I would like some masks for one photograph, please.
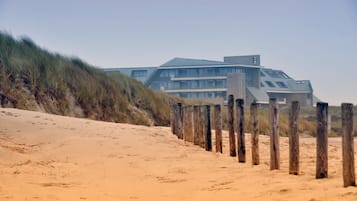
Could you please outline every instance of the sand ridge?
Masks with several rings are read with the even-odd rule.
[[[261,165],[257,166],[251,166],[250,135],[246,134],[247,156],[247,163],[238,163],[236,158],[228,157],[228,140],[227,132],[223,132],[223,154],[216,154],[177,139],[170,131],[169,127],[150,127],[110,123],[52,115],[43,113],[11,109],[0,108],[0,200],[108,200],[296,200],[316,201],[321,200],[357,200],[357,188],[353,187],[343,188],[342,176],[341,145],[341,138],[329,138],[329,179],[315,180],[315,138],[300,138],[300,176],[288,175],[288,138],[280,138],[281,158],[281,170],[269,171],[269,136],[259,136]]]

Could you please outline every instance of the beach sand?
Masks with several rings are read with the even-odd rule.
[[[269,136],[260,136],[260,150],[261,164],[257,166],[251,166],[250,135],[246,134],[247,152],[247,163],[238,163],[236,158],[228,157],[228,143],[227,132],[223,132],[224,138],[223,154],[216,154],[177,139],[170,131],[169,127],[150,127],[110,123],[52,115],[43,113],[11,109],[0,108],[0,200],[42,201],[57,200],[69,201],[74,200],[114,201],[131,200],[171,200],[297,200],[315,201],[322,200],[357,200],[357,187],[344,188],[342,177],[341,138],[329,138],[329,178],[315,180],[315,138],[300,138],[300,175],[288,175],[288,138],[280,137],[281,170],[269,171]]]

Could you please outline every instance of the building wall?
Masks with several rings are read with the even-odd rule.
[[[239,99],[245,99],[246,97],[246,91],[245,74],[243,73],[229,73],[227,76],[227,95],[233,94],[235,99],[241,98]]]
[[[311,105],[308,101],[308,93],[268,93],[269,97],[272,98],[277,98],[279,102],[280,101],[284,101],[282,100],[285,99],[287,105],[290,105],[292,101],[299,101],[300,105],[303,106]]]
[[[228,63],[239,64],[251,65],[260,66],[260,55],[247,55],[245,56],[230,56],[224,57],[224,62]]]

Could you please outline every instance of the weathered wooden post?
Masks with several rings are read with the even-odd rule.
[[[216,148],[216,152],[218,152],[223,153],[222,144],[222,121],[221,110],[221,106],[222,105],[218,104],[214,106],[214,110],[215,128],[215,132]]]
[[[194,145],[199,145],[199,120],[200,110],[200,106],[196,105],[194,106],[193,107],[193,123],[194,121],[193,139]]]
[[[205,135],[204,139],[205,143],[205,150],[208,151],[212,151],[212,143],[211,130],[210,113],[210,105],[206,105],[205,108],[204,121]]]
[[[206,130],[205,123],[205,119],[206,107],[203,105],[200,106],[199,124],[199,130],[198,134],[199,140],[199,146],[203,148],[205,148],[205,134]]]
[[[184,107],[184,117],[183,134],[184,140],[189,142],[193,142],[193,106],[188,106]]]
[[[317,149],[316,150],[316,177],[317,179],[322,178],[327,178],[328,176],[328,134],[327,130],[328,112],[328,103],[318,102],[316,108],[317,106],[317,128],[316,145]]]
[[[230,155],[230,156],[235,157],[236,155],[236,147],[234,131],[234,97],[233,95],[229,95],[228,98],[228,123],[229,137]]]
[[[298,117],[300,109],[300,106],[298,101],[293,101],[289,112],[289,127],[290,131],[289,140],[289,174],[299,175],[299,145],[298,124]]]
[[[344,187],[352,186],[356,186],[355,179],[355,174],[354,153],[354,148],[353,127],[353,104],[347,103],[342,103],[341,107],[342,111],[342,140],[343,162],[343,175]]]
[[[258,109],[259,105],[256,103],[254,101],[251,105],[250,109],[251,127],[252,127],[251,140],[252,159],[252,164],[255,165],[259,165],[260,161],[259,154],[259,130],[258,113]]]
[[[237,99],[236,102],[236,106],[237,124],[237,135],[238,161],[242,163],[245,163],[246,159],[245,139],[244,128],[244,100],[242,99]]]
[[[175,135],[177,135],[177,120],[178,122],[177,115],[177,103],[174,103],[172,106],[172,125],[173,123],[172,128],[172,133]]]
[[[176,133],[179,139],[183,139],[183,114],[182,105],[181,103],[177,103],[177,112],[176,116],[177,120],[177,133]]]
[[[174,104],[173,104],[171,105],[170,106],[170,123],[171,131],[174,135],[174,128],[175,130],[174,125]]]
[[[278,103],[276,98],[272,98],[269,100],[270,110],[271,132],[270,139],[270,170],[280,169],[280,159],[279,140],[279,112]]]

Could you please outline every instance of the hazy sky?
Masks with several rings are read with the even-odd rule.
[[[183,57],[220,60],[225,56],[253,54],[261,54],[261,65],[283,70],[295,79],[310,79],[316,96],[334,105],[344,102],[352,102],[357,104],[357,0],[295,0],[268,1],[212,0],[133,0],[123,1],[59,0],[55,1],[49,0],[0,0],[0,29],[17,37],[27,35],[43,48],[70,56],[77,56],[89,63],[98,67],[145,66],[157,66],[174,57]]]

